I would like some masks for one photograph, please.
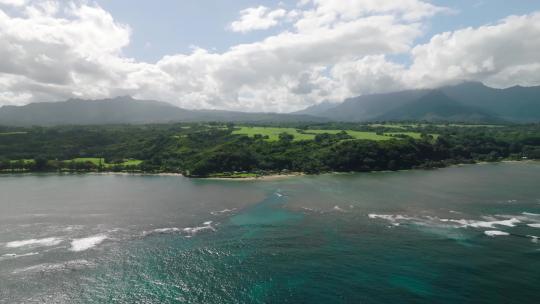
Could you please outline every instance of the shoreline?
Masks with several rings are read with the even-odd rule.
[[[284,179],[293,177],[306,176],[307,174],[300,172],[294,172],[296,173],[280,174],[272,174],[256,176],[248,177],[204,177],[198,178],[196,179],[211,180],[216,180],[239,181],[268,181]]]
[[[67,175],[98,175],[121,176],[166,176],[183,177],[191,179],[210,180],[237,181],[271,181],[303,176],[313,176],[335,174],[375,173],[401,172],[423,170],[433,170],[472,165],[485,165],[492,164],[515,163],[540,163],[540,160],[527,159],[525,160],[504,160],[492,162],[480,161],[482,162],[452,164],[444,167],[422,168],[415,168],[390,171],[386,170],[374,171],[366,171],[358,172],[354,171],[348,172],[337,172],[335,171],[323,172],[315,174],[309,174],[301,172],[294,172],[283,174],[272,174],[244,177],[240,176],[236,177],[194,177],[186,176],[180,173],[171,173],[163,172],[159,173],[143,172],[70,172],[58,172],[52,171],[48,172],[28,171],[16,171],[12,172],[6,171],[0,171],[0,176],[7,175],[21,175],[44,174]]]
[[[161,173],[139,172],[83,172],[85,171],[77,172],[78,171],[70,172],[44,171],[15,171],[13,172],[5,171],[0,172],[0,176],[5,175],[21,175],[44,174],[67,175],[106,175],[129,176],[169,176],[186,177],[180,173]]]

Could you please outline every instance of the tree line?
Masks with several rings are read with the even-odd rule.
[[[332,171],[343,172],[355,172],[443,167],[454,164],[509,159],[540,159],[540,128],[539,124],[476,127],[412,123],[404,130],[422,133],[422,138],[416,139],[403,135],[384,141],[356,140],[344,132],[333,134],[317,134],[314,140],[296,141],[292,135],[283,132],[277,141],[269,141],[263,135],[251,137],[231,134],[236,127],[232,124],[192,124],[136,125],[16,128],[0,129],[0,172],[29,171],[73,171],[77,172],[102,171],[175,172],[190,176],[199,177],[247,172],[258,174],[293,171],[313,174]],[[379,132],[396,132],[395,128],[389,125],[343,124],[331,123],[314,125],[304,124],[289,124],[280,126],[297,128],[300,132],[311,129],[337,129]],[[106,166],[92,162],[75,162],[70,160],[82,157],[103,158],[106,163],[113,164]],[[122,165],[122,160],[135,159],[143,161],[140,165]],[[427,134],[439,134],[436,138]]]

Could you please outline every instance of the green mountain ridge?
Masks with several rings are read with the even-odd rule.
[[[450,121],[473,122],[501,122],[502,120],[482,109],[470,106],[464,105],[449,97],[440,90],[434,90],[414,101],[408,103],[402,106],[392,110],[378,117],[377,120],[386,121],[406,120],[427,121]]]
[[[61,102],[35,103],[22,106],[4,106],[0,108],[0,125],[11,126],[30,126],[129,124],[169,123],[178,122],[239,122],[260,123],[319,122],[338,121],[347,122],[400,121],[417,120],[439,122],[456,122],[487,123],[506,122],[527,123],[540,121],[540,87],[515,87],[504,89],[494,89],[477,82],[466,82],[461,84],[434,89],[412,90],[382,94],[366,95],[348,99],[338,104],[324,102],[294,113],[285,114],[271,113],[254,113],[214,110],[187,110],[164,102],[134,99],[128,96],[99,100],[72,99]]]
[[[319,116],[335,121],[363,122],[367,121],[390,120],[398,121],[411,120],[443,121],[456,122],[486,122],[503,121],[523,123],[540,121],[540,86],[532,87],[513,87],[505,89],[490,88],[479,82],[465,82],[457,85],[443,87],[436,89],[410,90],[390,93],[367,95],[347,99],[342,103],[322,111],[316,106],[308,108],[297,113]]]
[[[308,122],[327,121],[323,118],[313,116],[294,114],[259,113],[252,113],[212,110],[189,110],[177,107],[168,103],[156,101],[134,99],[128,96],[109,99],[88,101],[90,100],[72,99],[64,102],[34,103],[23,106],[5,106],[0,109],[0,125],[13,126],[28,126],[37,125],[44,126],[67,125],[92,125],[115,124],[139,124],[185,122],[269,122],[293,122],[304,121]]]

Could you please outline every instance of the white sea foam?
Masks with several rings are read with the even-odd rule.
[[[515,227],[515,224],[522,222],[519,219],[515,218],[504,220],[498,220],[494,219],[485,221],[473,220],[459,219],[461,220],[449,219],[440,219],[441,222],[449,222],[458,224],[462,227],[485,228],[495,228],[495,226],[500,226]]]
[[[279,197],[282,197],[284,195],[278,192],[274,193]]]
[[[93,236],[84,238],[76,239],[75,239],[71,242],[71,246],[70,250],[76,252],[84,251],[92,248],[98,245],[108,238],[108,236],[103,234]]]
[[[217,215],[231,213],[237,210],[235,209],[237,208],[232,208],[234,209],[226,209],[219,211],[214,211],[210,213],[213,215]]]
[[[32,256],[40,254],[37,252],[31,252],[29,253],[21,254],[17,254],[11,253],[5,254],[1,256],[0,255],[0,260],[14,259],[18,258]]]
[[[368,214],[369,218],[374,219],[381,219],[389,221],[392,225],[397,226],[404,222],[411,222],[418,225],[429,226],[439,226],[444,225],[455,228],[465,228],[469,227],[474,228],[495,228],[498,226],[515,227],[517,224],[522,222],[523,218],[517,216],[506,219],[503,219],[491,217],[486,217],[482,220],[456,219],[448,219],[429,216],[417,217],[413,217],[397,214],[398,215],[388,214]]]
[[[346,211],[337,205],[333,207],[334,212],[335,211],[342,212],[346,212]]]
[[[528,224],[527,226],[534,228],[540,228],[540,223],[536,223],[532,224]]]
[[[148,232],[144,232],[143,235],[145,236],[153,234],[158,234],[179,233],[183,233],[188,234],[188,238],[200,232],[205,231],[215,231],[215,229],[212,225],[214,221],[207,221],[202,224],[202,226],[194,227],[189,227],[181,229],[176,227],[155,229]]]
[[[389,221],[393,226],[398,226],[400,225],[400,221],[406,221],[413,220],[411,219],[413,218],[398,214],[397,215],[387,214],[370,214],[367,216],[371,219],[381,219]]]
[[[524,212],[521,214],[528,216],[540,217],[540,214],[532,213],[528,212]]]
[[[161,234],[169,233],[180,232],[181,230],[181,229],[174,227],[170,228],[165,228],[155,229],[150,232],[153,233],[163,233]]]
[[[49,272],[62,271],[68,271],[82,269],[95,266],[95,264],[86,260],[75,260],[69,261],[62,263],[53,263],[41,264],[15,270],[12,274],[25,273]]]
[[[85,227],[81,225],[71,225],[73,226],[68,226],[61,229],[61,230],[65,232],[69,232],[77,230],[81,230]]]
[[[215,229],[212,225],[213,222],[212,221],[208,221],[203,223],[203,226],[195,227],[188,227],[183,229],[183,231],[191,236],[203,231],[215,231]]]
[[[484,231],[484,234],[491,237],[502,236],[506,236],[510,235],[509,233],[501,231],[495,230],[492,230],[488,231]]]
[[[530,240],[534,243],[538,243],[540,238],[540,237],[536,236],[528,235],[526,236],[532,239]]]
[[[17,248],[29,246],[38,247],[56,246],[56,245],[60,244],[63,240],[59,238],[55,237],[49,237],[51,238],[35,239],[31,239],[23,240],[8,242],[5,246],[9,248]]]
[[[388,215],[382,214],[369,214],[368,217],[372,219],[383,219],[391,221],[402,220],[409,220],[413,218],[409,217],[403,215],[397,214],[398,215],[386,214]]]

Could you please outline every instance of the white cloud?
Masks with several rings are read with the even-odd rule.
[[[257,7],[244,9],[240,13],[240,20],[235,21],[231,23],[230,27],[232,31],[245,33],[256,30],[263,30],[268,29],[277,25],[281,19],[287,16],[287,11],[283,9],[270,10],[268,7],[262,6]]]
[[[335,98],[340,100],[361,94],[370,94],[396,91],[407,87],[403,78],[405,70],[404,66],[389,62],[384,55],[377,55],[375,56],[367,56],[359,60],[348,62],[343,62],[335,65],[332,70],[331,74],[337,88]]]
[[[25,5],[28,1],[29,0],[0,0],[0,5],[17,6],[21,6]]]
[[[491,85],[502,87],[517,84],[540,84],[540,76],[530,78],[540,61],[540,13],[534,13],[529,15],[507,17],[496,24],[483,26],[476,28],[467,28],[452,32],[448,32],[436,35],[426,44],[417,46],[411,51],[414,61],[409,72],[410,81],[428,86],[440,85],[450,81],[463,80],[479,80]]]
[[[488,85],[501,88],[517,85],[529,86],[540,85],[540,45],[540,13],[534,13],[529,15],[508,17],[495,24],[443,33],[434,36],[428,43],[415,46],[411,51],[412,64],[407,66],[390,62],[385,56],[369,56],[358,60],[334,65],[332,72],[332,78],[336,83],[338,95],[343,97],[365,94],[392,91],[403,89],[436,87],[468,80],[473,81],[481,81]]]
[[[189,54],[175,54],[164,57],[156,63],[143,63],[123,56],[122,51],[130,42],[131,28],[117,22],[108,12],[95,5],[36,0],[21,8],[19,14],[12,16],[0,10],[0,104],[15,104],[66,99],[71,97],[102,98],[124,95],[167,101],[188,108],[216,108],[255,111],[286,111],[295,110],[323,100],[339,101],[356,95],[443,84],[460,79],[481,80],[496,86],[540,84],[540,59],[537,51],[540,47],[540,14],[509,17],[496,24],[435,35],[427,44],[414,46],[414,41],[422,35],[423,19],[447,10],[426,2],[414,0],[399,1],[381,0],[348,1],[308,0],[294,11],[279,13],[276,22],[293,19],[295,23],[289,29],[260,41],[237,45],[222,53],[196,48]],[[390,61],[393,54],[412,57],[411,66]],[[239,27],[247,30],[262,26],[250,21]],[[262,14],[265,18],[276,10],[264,9]]]
[[[327,24],[333,22],[338,19],[347,20],[353,20],[362,17],[373,15],[389,14],[403,19],[407,21],[417,21],[423,18],[434,16],[435,14],[452,12],[452,10],[443,7],[439,7],[427,2],[418,0],[401,0],[397,1],[393,0],[303,0],[300,4],[305,5],[312,4],[313,8],[298,25],[300,28],[307,27],[314,22],[322,22],[322,24]]]
[[[73,96],[75,91],[84,91],[87,96],[93,96],[95,92],[101,90],[96,87],[103,83],[112,84],[115,78],[119,80],[123,78],[114,68],[118,63],[127,60],[119,57],[121,51],[129,42],[129,27],[115,23],[111,15],[97,7],[87,6],[64,6],[62,12],[65,16],[59,16],[59,8],[57,2],[43,2],[23,8],[25,17],[10,17],[0,10],[0,57],[7,59],[0,61],[0,78],[9,78],[13,80],[7,89],[15,96],[25,96],[32,95],[31,101],[48,100]]]

